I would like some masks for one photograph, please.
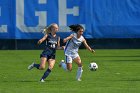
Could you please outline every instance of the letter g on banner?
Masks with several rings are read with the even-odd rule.
[[[40,32],[41,28],[42,30],[42,25],[43,27],[47,25],[46,23],[47,19],[46,14],[47,16],[47,12],[45,11],[35,11],[35,16],[38,16],[38,25],[34,26],[36,27],[31,27],[30,25],[30,27],[25,25],[24,21],[25,23],[24,11],[25,5],[25,1],[27,0],[16,0],[16,27],[22,32],[28,32],[26,33],[33,32]],[[48,2],[45,0],[38,0],[38,3],[41,4],[45,4]],[[28,7],[31,8],[33,7]]]

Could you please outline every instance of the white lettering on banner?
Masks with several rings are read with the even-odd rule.
[[[24,19],[25,21],[24,16],[24,0],[16,0],[16,24],[17,28],[21,30],[23,32],[40,32],[41,28],[42,30],[42,25],[43,27],[47,25],[46,20],[47,22],[47,18],[46,15],[47,17],[47,12],[45,11],[35,11],[35,16],[38,16],[39,18],[39,24],[35,27],[27,27],[24,23]],[[42,3],[47,3],[47,1],[45,2],[45,0],[39,0],[39,3],[43,4]]]
[[[43,4],[47,3],[47,0],[39,0],[39,4]]]
[[[0,33],[6,33],[7,31],[7,25],[1,25],[0,28]],[[0,17],[1,15],[1,6],[0,8]]]
[[[0,17],[1,15],[1,6],[0,8]]]
[[[7,25],[1,25],[0,28],[0,33],[7,33]]]
[[[67,6],[66,0],[59,0],[59,6],[58,4],[59,8],[59,19],[60,31],[64,32],[62,31],[68,31],[69,29],[67,26],[67,14],[73,14],[75,16],[79,16],[79,7],[76,6],[72,8],[74,9],[67,9],[67,8],[66,4]]]

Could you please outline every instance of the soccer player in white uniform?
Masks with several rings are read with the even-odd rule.
[[[76,63],[78,66],[77,74],[76,79],[79,81],[81,81],[82,72],[83,72],[81,59],[78,53],[78,50],[81,44],[83,43],[86,48],[87,49],[93,53],[94,52],[96,52],[92,49],[91,49],[82,35],[83,35],[84,28],[80,25],[73,25],[69,26],[70,28],[74,33],[69,36],[63,40],[64,43],[67,42],[64,50],[65,56],[65,58],[66,64],[63,60],[61,61],[59,66],[63,68],[64,70],[68,70],[71,71],[72,69],[72,61],[76,62]]]

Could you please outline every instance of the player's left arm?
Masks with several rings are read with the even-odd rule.
[[[57,45],[57,49],[64,49],[64,46],[61,46],[60,48],[60,36],[58,39]]]
[[[85,39],[84,38],[83,43],[86,48],[87,49],[93,53],[96,52],[94,51],[96,50],[92,49],[91,48],[87,43]]]

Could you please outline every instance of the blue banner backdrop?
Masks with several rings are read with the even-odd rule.
[[[123,1],[117,0],[0,0],[0,39],[38,39],[42,37],[43,35],[41,32],[44,26],[48,25],[52,23],[57,23],[60,27],[58,34],[59,34],[61,38],[63,38],[69,35],[70,33],[68,26],[72,24],[80,24],[84,26],[85,30],[84,34],[85,38],[140,38],[140,4],[139,0],[121,0]]]

